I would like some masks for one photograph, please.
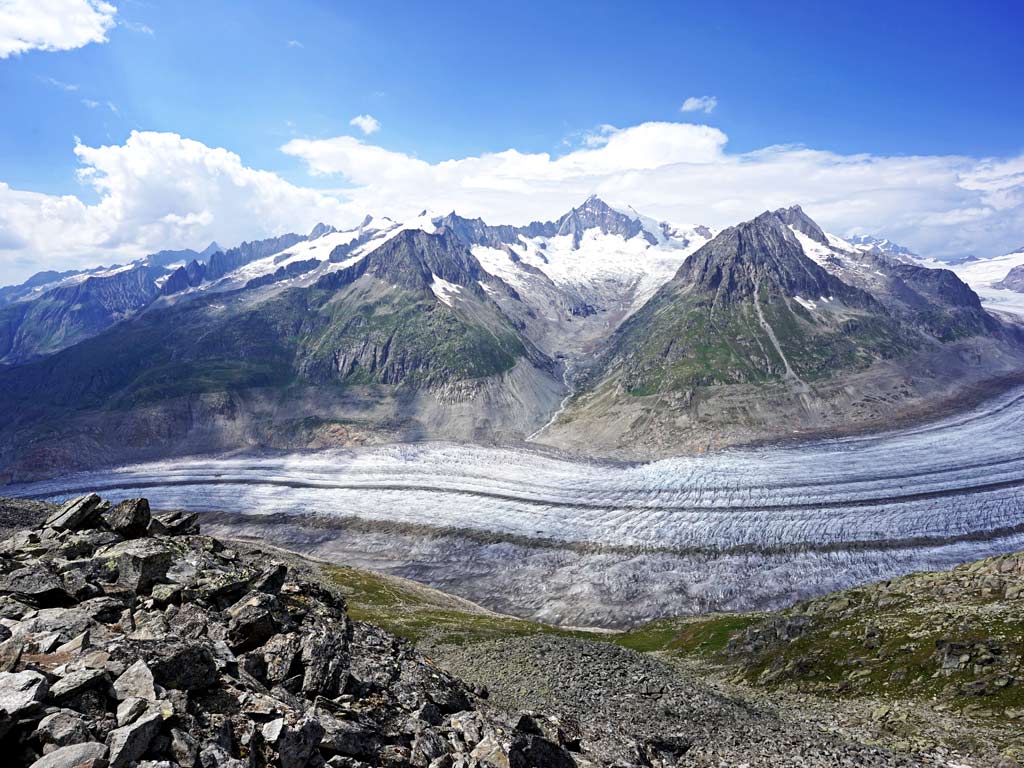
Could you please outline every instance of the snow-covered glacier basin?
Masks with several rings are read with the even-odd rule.
[[[155,507],[234,513],[214,520],[221,532],[252,536],[348,562],[384,568],[438,585],[503,610],[564,622],[613,624],[684,611],[776,606],[810,594],[925,567],[942,566],[1024,546],[1024,393],[1018,390],[969,412],[937,423],[875,435],[788,446],[739,450],[632,465],[582,461],[529,450],[423,443],[301,454],[194,458],[134,465],[4,489],[6,494],[60,499],[91,489],[113,498],[144,494]]]

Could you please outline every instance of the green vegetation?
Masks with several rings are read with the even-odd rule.
[[[416,642],[428,639],[444,643],[461,644],[505,637],[544,634],[578,637],[594,637],[595,633],[572,631],[536,622],[490,613],[438,591],[377,573],[339,566],[324,566],[324,572],[346,597],[350,617],[375,624],[400,637]]]

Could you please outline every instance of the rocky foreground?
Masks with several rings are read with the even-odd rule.
[[[475,766],[574,765],[567,748],[581,749],[572,728],[544,718],[525,716],[513,724],[475,710],[479,696],[401,641],[372,626],[349,620],[343,600],[318,584],[298,579],[286,566],[259,555],[242,553],[199,533],[195,514],[152,515],[145,499],[132,499],[113,506],[90,494],[55,508],[42,525],[15,533],[0,543],[0,750],[3,766],[122,768],[282,766]]]
[[[898,753],[849,737],[826,732],[765,702],[753,704],[715,691],[701,676],[663,660],[592,639],[508,636],[491,642],[432,644],[444,668],[417,652],[410,643],[348,616],[345,602],[318,570],[301,558],[200,535],[195,514],[151,513],[145,499],[130,499],[114,506],[91,494],[60,505],[0,500],[0,521],[12,531],[0,547],[0,764],[41,768],[113,768],[366,766],[433,768],[543,768],[710,766],[958,766],[951,751]],[[497,619],[444,610],[435,613],[454,621]],[[477,684],[469,687],[445,669]]]

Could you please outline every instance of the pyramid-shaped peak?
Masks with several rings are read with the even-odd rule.
[[[578,248],[583,231],[595,228],[600,229],[603,234],[618,234],[628,239],[642,233],[653,245],[657,242],[653,235],[647,233],[636,215],[629,215],[612,207],[594,193],[585,200],[583,204],[564,215],[557,221],[557,235],[573,235],[574,243]]]
[[[772,212],[767,212],[761,215],[772,215],[784,224],[824,245],[828,245],[828,240],[823,230],[803,210],[799,203],[786,208],[780,208]]]

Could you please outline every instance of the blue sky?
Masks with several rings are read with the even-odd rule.
[[[70,5],[89,3],[108,18],[104,39],[80,45],[60,41],[0,58],[0,85],[6,116],[0,128],[0,180],[14,190],[77,197],[86,207],[100,204],[111,193],[94,183],[109,167],[83,181],[77,173],[90,162],[74,152],[76,136],[84,147],[127,146],[132,131],[175,135],[237,154],[245,168],[267,171],[302,189],[328,190],[343,204],[362,202],[388,206],[387,183],[350,158],[325,162],[326,145],[307,145],[301,151],[281,151],[290,140],[325,141],[344,135],[403,157],[433,164],[512,149],[555,157],[600,141],[602,126],[697,123],[721,132],[720,150],[729,159],[748,158],[768,146],[797,145],[847,158],[946,157],[947,168],[963,173],[955,158],[995,158],[1012,164],[998,172],[1004,179],[1024,152],[1024,4],[1017,2],[788,3],[497,3],[120,1],[115,12],[98,0],[62,0]],[[997,239],[960,238],[945,254],[938,235],[919,235],[917,243],[948,256],[964,250],[997,249],[1024,237],[1016,184],[1010,184],[1011,214],[1001,216]],[[913,221],[893,222],[887,235],[912,240],[937,214],[951,222],[972,214],[964,212],[1008,204],[970,199],[954,189]],[[146,249],[152,241],[124,229],[63,249],[67,263]],[[29,270],[32,259],[43,258],[9,220],[9,272]],[[161,234],[182,239],[219,235],[230,239],[242,230],[210,207],[214,225]],[[765,194],[741,206],[692,211],[692,218],[726,217],[772,202]],[[848,229],[855,225],[834,212],[835,198],[823,199],[825,223]],[[715,97],[712,111],[680,111],[687,97]],[[381,129],[367,136],[349,120],[371,114]],[[0,46],[3,39],[2,9],[6,2],[29,14],[31,0],[0,0]],[[666,203],[654,215],[688,215],[683,202]],[[537,211],[509,203],[508,219],[522,218]],[[344,189],[374,187],[376,193],[354,201]],[[502,218],[498,200],[479,212]],[[924,168],[921,183],[937,183],[933,167]],[[862,223],[870,230],[890,222],[877,218]],[[130,173],[145,172],[146,162],[133,163]],[[461,202],[461,198],[441,195],[440,203]]]

